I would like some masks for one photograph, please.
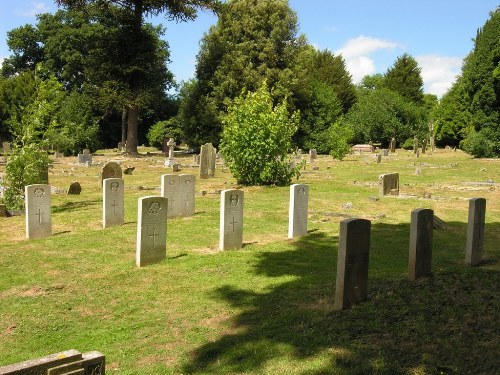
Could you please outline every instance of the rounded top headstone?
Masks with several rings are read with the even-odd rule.
[[[102,184],[104,179],[111,178],[122,178],[122,170],[119,164],[111,161],[104,164],[102,168],[100,173],[101,181],[101,186]]]

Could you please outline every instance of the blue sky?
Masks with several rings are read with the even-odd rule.
[[[311,44],[320,49],[328,49],[336,54],[341,53],[355,83],[367,74],[385,73],[398,57],[407,52],[416,59],[422,69],[425,92],[440,96],[445,93],[460,72],[463,58],[473,49],[473,38],[489,17],[489,12],[495,10],[500,4],[499,0],[305,0],[289,0],[290,7],[297,12],[300,26],[299,33],[305,34]],[[160,17],[149,21],[163,23],[167,30],[165,37],[169,42],[172,62],[169,67],[178,81],[186,80],[194,76],[195,63],[201,37],[217,19],[211,13],[201,12],[195,22],[185,23],[169,22]],[[52,0],[0,0],[0,60],[10,55],[6,42],[6,31],[28,23],[36,24],[35,13],[54,12],[57,8]]]

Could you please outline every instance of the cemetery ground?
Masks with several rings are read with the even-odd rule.
[[[39,357],[69,349],[82,352],[96,350],[105,354],[108,374],[252,373],[293,374],[497,374],[500,368],[500,288],[500,160],[477,160],[459,151],[439,150],[433,155],[424,154],[417,158],[411,152],[400,150],[376,164],[374,155],[351,155],[341,162],[323,155],[305,169],[298,182],[310,184],[308,235],[292,240],[287,240],[289,187],[241,187],[245,193],[243,249],[218,251],[220,190],[238,187],[228,170],[217,167],[215,178],[200,180],[197,168],[184,166],[180,173],[196,174],[196,215],[167,220],[167,260],[139,269],[135,264],[138,197],[159,195],[160,175],[171,172],[160,156],[125,158],[110,150],[100,150],[94,161],[116,160],[135,169],[132,175],[125,175],[125,225],[102,229],[102,193],[98,166],[74,165],[76,157],[55,159],[49,174],[49,184],[61,191],[52,195],[52,237],[26,241],[23,215],[0,219],[0,366]],[[339,222],[351,216],[372,220],[367,301],[348,310],[333,310],[338,243]],[[412,209],[430,207],[445,225],[434,231],[431,277],[408,281],[409,222]],[[469,197],[486,197],[486,216],[483,264],[472,268],[464,265]],[[378,175],[393,172],[400,173],[400,196],[378,196]],[[81,195],[67,195],[63,192],[76,180],[82,185]],[[191,163],[192,155],[178,158],[183,166]]]

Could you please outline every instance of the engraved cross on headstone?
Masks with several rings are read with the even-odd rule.
[[[156,232],[154,227],[153,226],[153,230],[152,234],[149,234],[149,237],[152,238],[153,242],[153,248],[157,247],[156,246],[156,241],[155,241],[157,236],[159,236],[159,233]]]
[[[111,205],[113,208],[113,212],[114,214],[116,213],[116,209],[117,203],[116,205],[116,200],[113,200],[113,204]]]
[[[235,224],[237,224],[237,222],[235,220],[235,219],[233,215],[232,221],[229,223],[232,224],[232,231],[233,233],[235,228]]]
[[[41,212],[41,210],[39,207],[38,211],[39,212],[34,215],[38,216],[38,224],[41,225],[44,214],[45,213]]]

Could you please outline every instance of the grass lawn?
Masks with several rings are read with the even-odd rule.
[[[122,166],[136,167],[132,175],[125,175],[125,225],[102,230],[102,199],[98,165],[88,168],[75,164],[76,157],[56,159],[48,177],[51,185],[65,191],[73,181],[81,182],[81,195],[52,194],[53,237],[26,241],[23,215],[0,219],[0,366],[71,349],[83,352],[97,350],[105,354],[108,374],[250,373],[258,374],[499,374],[500,362],[500,160],[476,160],[463,153],[441,150],[415,158],[411,152],[400,150],[376,165],[374,155],[351,155],[341,162],[322,155],[315,163],[317,171],[308,164],[298,182],[310,184],[308,235],[292,241],[287,239],[289,187],[242,187],[245,193],[243,249],[222,252],[218,250],[220,190],[238,187],[228,170],[217,169],[215,179],[199,180],[197,169],[185,167],[180,173],[196,174],[196,213],[193,217],[170,219],[167,225],[167,259],[158,264],[137,269],[135,259],[138,197],[159,194],[160,176],[172,170],[163,166],[163,158],[155,156],[127,158],[108,150],[100,150],[94,161],[121,160]],[[372,220],[368,301],[349,310],[333,310],[335,286],[339,222],[349,216]],[[447,226],[434,232],[432,277],[407,281],[410,212],[417,208],[430,208]],[[464,263],[469,197],[485,197],[487,202],[483,264],[470,269]],[[400,173],[400,197],[381,197],[378,201],[378,175],[392,172]],[[187,156],[180,162],[187,164],[193,159]]]

